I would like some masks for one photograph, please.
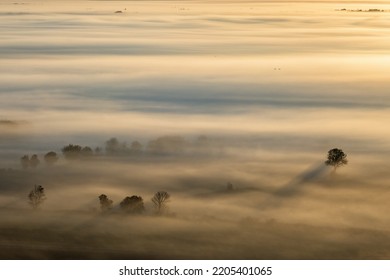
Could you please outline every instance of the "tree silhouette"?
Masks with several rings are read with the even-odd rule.
[[[79,159],[81,154],[82,147],[78,145],[68,144],[70,145],[65,146],[62,148],[62,152],[66,159]]]
[[[51,151],[49,152],[44,155],[44,159],[46,163],[46,164],[51,165],[55,164],[58,160],[59,159],[57,153],[53,152],[55,151]]]
[[[131,144],[130,149],[130,153],[133,155],[138,155],[142,153],[142,145],[141,143],[137,141],[133,141]]]
[[[111,154],[112,154],[116,153],[119,148],[119,142],[117,138],[114,137],[106,141],[105,146],[106,153]]]
[[[35,168],[39,165],[40,161],[38,158],[39,157],[35,154],[31,156],[29,164],[30,164],[30,167]]]
[[[152,199],[151,199],[153,203],[157,214],[161,214],[165,211],[167,207],[166,204],[169,200],[170,196],[166,191],[160,191],[156,193],[155,194]]]
[[[31,156],[31,158],[30,159],[28,155],[25,155],[20,159],[21,163],[23,169],[27,169],[28,167],[35,168],[40,164],[40,161],[37,155],[35,154]]]
[[[88,146],[83,147],[79,145],[76,145],[70,144],[62,148],[62,152],[66,159],[76,159],[89,158],[94,155],[92,154],[94,153],[92,149]]]
[[[134,196],[124,198],[120,204],[120,209],[125,212],[127,213],[136,214],[140,214],[144,212],[145,210],[143,200],[141,196],[137,196],[133,195]]]
[[[234,187],[232,183],[230,182],[228,182],[226,186],[226,190],[229,192],[230,192],[234,191]]]
[[[44,201],[46,198],[43,187],[39,185],[35,185],[33,190],[30,192],[28,196],[29,202],[33,209],[37,209]]]
[[[149,141],[147,148],[150,153],[160,155],[178,154],[184,152],[187,145],[188,144],[184,138],[180,136],[164,136],[158,138],[154,140]]]
[[[81,151],[81,155],[84,157],[89,157],[93,156],[93,152],[92,148],[88,147],[90,146],[86,146],[82,148]]]
[[[23,169],[27,169],[30,165],[30,160],[28,155],[23,155],[25,156],[21,157],[20,162],[21,160],[21,164]]]
[[[105,150],[107,154],[112,155],[116,155],[125,154],[129,151],[128,150],[126,142],[120,143],[117,138],[114,137],[105,142]]]
[[[329,149],[327,159],[325,162],[326,165],[332,166],[334,167],[334,171],[339,167],[348,163],[348,160],[346,159],[347,155],[340,149],[336,148],[334,148],[330,150]]]
[[[97,198],[99,198],[101,210],[104,212],[110,210],[112,207],[113,201],[108,198],[107,196],[108,195],[102,194]]]

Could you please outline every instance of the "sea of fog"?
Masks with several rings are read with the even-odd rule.
[[[0,4],[0,246],[0,258],[27,258],[46,259],[69,258],[298,259],[390,259],[389,178],[390,134],[388,127],[390,116],[390,2],[344,2],[168,1],[67,1],[31,0],[20,2],[4,0]],[[143,196],[146,212],[142,215],[126,215],[115,210],[125,196]],[[328,150],[339,147],[347,154],[348,164],[335,170],[324,164]],[[167,214],[156,216],[150,197],[161,189],[171,194]],[[92,147],[93,156],[67,160],[60,149],[69,144]],[[36,184],[44,186],[47,198],[38,211],[32,211],[26,196]],[[113,213],[101,215],[98,197],[103,192],[115,202]],[[37,167],[21,168],[21,156],[36,154],[41,161]],[[53,165],[44,164],[44,154],[55,151],[60,159]],[[115,152],[110,151],[108,141],[113,138],[118,140]],[[135,154],[135,141],[141,145]]]

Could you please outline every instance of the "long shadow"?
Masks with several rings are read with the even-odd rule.
[[[320,179],[330,172],[331,168],[323,163],[314,165],[305,171],[294,178],[289,182],[278,190],[274,192],[275,195],[285,197],[292,196],[297,194],[302,191],[306,183],[315,181]]]

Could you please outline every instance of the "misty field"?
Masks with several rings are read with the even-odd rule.
[[[305,3],[233,1],[57,1],[31,0],[26,2],[0,1],[0,229],[0,259],[390,259],[389,155],[390,83],[390,2],[338,2]],[[325,164],[328,152],[335,147],[346,152],[348,163],[335,168]],[[142,200],[142,212],[124,211],[121,202],[132,195]],[[163,211],[158,211],[151,198],[160,191],[170,194]],[[35,205],[31,199],[34,186],[43,186],[46,199]],[[105,209],[98,198],[103,194],[107,196]]]

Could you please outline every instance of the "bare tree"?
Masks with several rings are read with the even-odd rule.
[[[133,214],[140,214],[144,212],[145,210],[143,200],[141,196],[137,196],[133,195],[134,196],[124,198],[120,204],[120,207],[122,211]]]
[[[46,198],[44,191],[44,188],[40,185],[35,185],[33,190],[30,192],[28,196],[29,202],[33,209],[37,209],[44,201]]]
[[[334,148],[330,150],[329,149],[327,159],[325,162],[326,165],[332,166],[334,167],[334,171],[339,167],[348,163],[348,160],[346,159],[347,155],[342,150],[337,148]]]
[[[156,193],[155,194],[152,199],[151,199],[153,203],[157,214],[162,214],[166,211],[167,205],[166,205],[169,200],[170,196],[166,191],[160,191]]]
[[[101,210],[104,212],[110,210],[112,207],[113,201],[106,196],[108,195],[102,194],[97,198],[99,198]]]

